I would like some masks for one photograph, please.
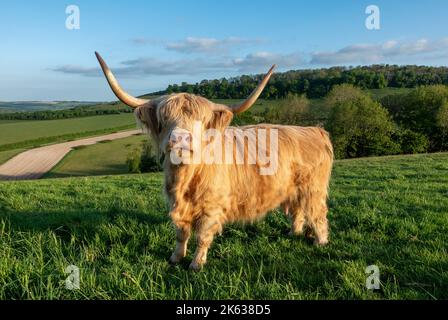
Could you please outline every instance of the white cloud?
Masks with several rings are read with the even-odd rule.
[[[338,65],[384,63],[413,63],[418,60],[448,59],[448,38],[437,40],[420,39],[413,41],[400,41],[392,40],[377,44],[356,44],[350,45],[336,51],[318,52],[307,54],[295,52],[283,54],[279,53],[264,51],[253,52],[240,57],[234,55],[220,54],[213,52],[225,44],[236,43],[243,41],[239,38],[228,38],[224,40],[218,40],[210,38],[187,38],[187,40],[171,45],[171,50],[182,52],[201,52],[203,55],[184,58],[164,58],[144,57],[123,61],[119,65],[112,68],[115,74],[123,77],[142,78],[150,76],[182,75],[208,77],[218,77],[224,73],[264,73],[272,64],[277,64],[279,70],[292,69],[297,69],[304,66],[317,65]],[[53,71],[86,76],[103,76],[98,67],[86,67],[71,65],[54,67]]]
[[[237,37],[230,37],[218,40],[214,38],[203,38],[189,37],[182,41],[167,43],[165,47],[168,50],[174,51],[182,53],[194,53],[215,52],[222,51],[226,52],[231,50],[232,48],[256,44],[260,42],[260,40],[245,39]]]
[[[217,40],[212,38],[198,38],[188,37],[185,41],[170,43],[166,45],[166,49],[185,53],[194,52],[198,52],[209,51],[216,48],[221,43]]]
[[[302,61],[300,55],[296,53],[288,54],[284,55],[276,53],[266,52],[256,52],[248,55],[242,58],[220,57],[221,56],[205,59],[200,58],[188,59],[180,59],[168,60],[146,57],[130,60],[123,61],[119,67],[112,67],[113,71],[116,75],[136,78],[148,75],[155,75],[159,76],[168,75],[212,75],[222,72],[248,72],[255,73],[267,71],[271,65],[276,64],[282,69],[291,68],[297,68]],[[79,66],[61,66],[50,69],[53,71],[86,76],[103,76],[99,68],[87,68]]]
[[[130,39],[130,42],[136,45],[163,45],[164,43],[164,41],[160,39],[152,38],[141,37],[138,37]]]
[[[413,41],[401,42],[393,40],[387,41],[381,44],[356,44],[345,47],[337,51],[323,52],[316,52],[311,54],[311,64],[330,65],[353,63],[360,63],[364,64],[375,63],[382,63],[392,61],[399,61],[411,57],[416,57],[425,58],[425,56],[433,54],[448,56],[448,38],[437,40],[420,39]]]
[[[49,69],[52,71],[60,72],[68,74],[80,74],[86,76],[93,76],[93,77],[102,75],[100,67],[96,67],[88,68],[84,67],[75,65],[62,65],[64,66],[60,66],[53,68]]]
[[[231,65],[230,63],[223,60],[216,60],[210,59],[205,61],[202,59],[191,59],[169,60],[164,60],[152,58],[138,58],[138,59],[123,61],[122,63],[125,67],[116,69],[117,73],[139,75],[190,75],[205,74],[227,70]]]
[[[260,68],[264,68],[269,67],[274,64],[277,64],[281,69],[288,68],[298,68],[304,61],[299,53],[294,53],[282,55],[282,54],[267,52],[255,52],[257,53],[252,53],[243,58],[238,58],[233,60],[234,65],[238,66],[239,71],[243,71],[260,70]]]

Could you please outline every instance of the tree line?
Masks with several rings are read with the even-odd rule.
[[[305,94],[309,98],[321,98],[327,95],[335,85],[350,84],[363,89],[381,89],[386,87],[405,88],[411,88],[426,85],[448,84],[448,68],[410,65],[406,66],[390,65],[374,65],[370,66],[346,67],[337,67],[317,69],[295,70],[274,74],[263,92],[261,97],[265,99],[283,99],[289,94]],[[183,83],[169,85],[166,90],[156,93],[161,94],[184,92],[196,94],[212,99],[239,99],[246,98],[256,86],[261,79],[263,75],[243,75],[239,77],[226,79],[204,80],[195,84]]]

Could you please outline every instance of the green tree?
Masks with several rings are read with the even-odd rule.
[[[139,173],[141,172],[140,168],[141,160],[141,150],[137,148],[135,148],[128,154],[127,158],[126,163],[128,167],[128,171],[131,173]]]
[[[394,132],[395,126],[385,108],[368,96],[365,95],[351,100],[346,100],[336,103],[331,110],[326,124],[326,128],[330,133],[333,141],[336,158],[348,158],[378,155],[394,154],[400,151],[399,145],[391,139]]]
[[[356,87],[351,84],[343,84],[339,85],[335,85],[325,98],[325,104],[329,109],[340,103],[349,101],[353,101],[357,99],[365,96],[365,94],[360,88]]]
[[[405,154],[409,154],[422,153],[428,151],[429,142],[428,138],[424,134],[413,131],[409,129],[397,129],[394,135],[394,140],[400,145],[401,153]]]
[[[163,169],[158,156],[157,152],[156,152],[152,142],[148,140],[145,140],[142,144],[142,148],[140,157],[139,170],[142,172],[155,172],[162,171]]]
[[[448,87],[443,85],[432,85],[430,86],[422,86],[413,90],[408,94],[388,103],[395,121],[405,128],[424,134],[430,139],[430,151],[448,150],[448,144]]]
[[[298,125],[302,123],[307,117],[310,103],[309,102],[305,95],[288,94],[286,98],[280,102],[277,108],[268,108],[264,118],[268,122],[285,124]]]

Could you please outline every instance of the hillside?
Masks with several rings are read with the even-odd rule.
[[[77,101],[16,101],[10,102],[0,101],[0,113],[5,112],[20,112],[29,111],[52,110],[60,110],[72,108],[82,106],[96,104],[98,102]]]
[[[337,161],[331,184],[330,207],[330,245],[316,249],[307,239],[287,237],[289,225],[284,215],[278,212],[262,222],[249,226],[229,226],[211,247],[208,264],[202,272],[196,274],[187,270],[195,244],[190,245],[188,258],[179,266],[170,266],[167,261],[174,246],[175,232],[169,220],[162,194],[162,175],[155,174],[53,179],[19,182],[0,182],[0,298],[28,299],[32,298],[61,299],[190,299],[194,298],[237,299],[448,299],[448,258],[446,246],[448,238],[448,153],[423,155],[384,157]],[[65,268],[72,263],[81,269],[80,290],[71,291],[64,288]],[[374,292],[367,290],[365,268],[373,263],[380,269],[381,289]]]
[[[132,129],[136,127],[135,120],[132,113],[108,115],[54,120],[34,120],[28,121],[0,120],[0,164],[12,157],[14,155],[26,149],[52,143],[62,142],[85,137],[105,134],[128,129]]]

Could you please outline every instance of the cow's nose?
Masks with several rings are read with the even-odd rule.
[[[169,144],[171,148],[172,147],[175,145],[181,143],[179,142],[190,143],[191,139],[191,134],[187,132],[179,132],[173,131],[170,136],[169,140]]]

